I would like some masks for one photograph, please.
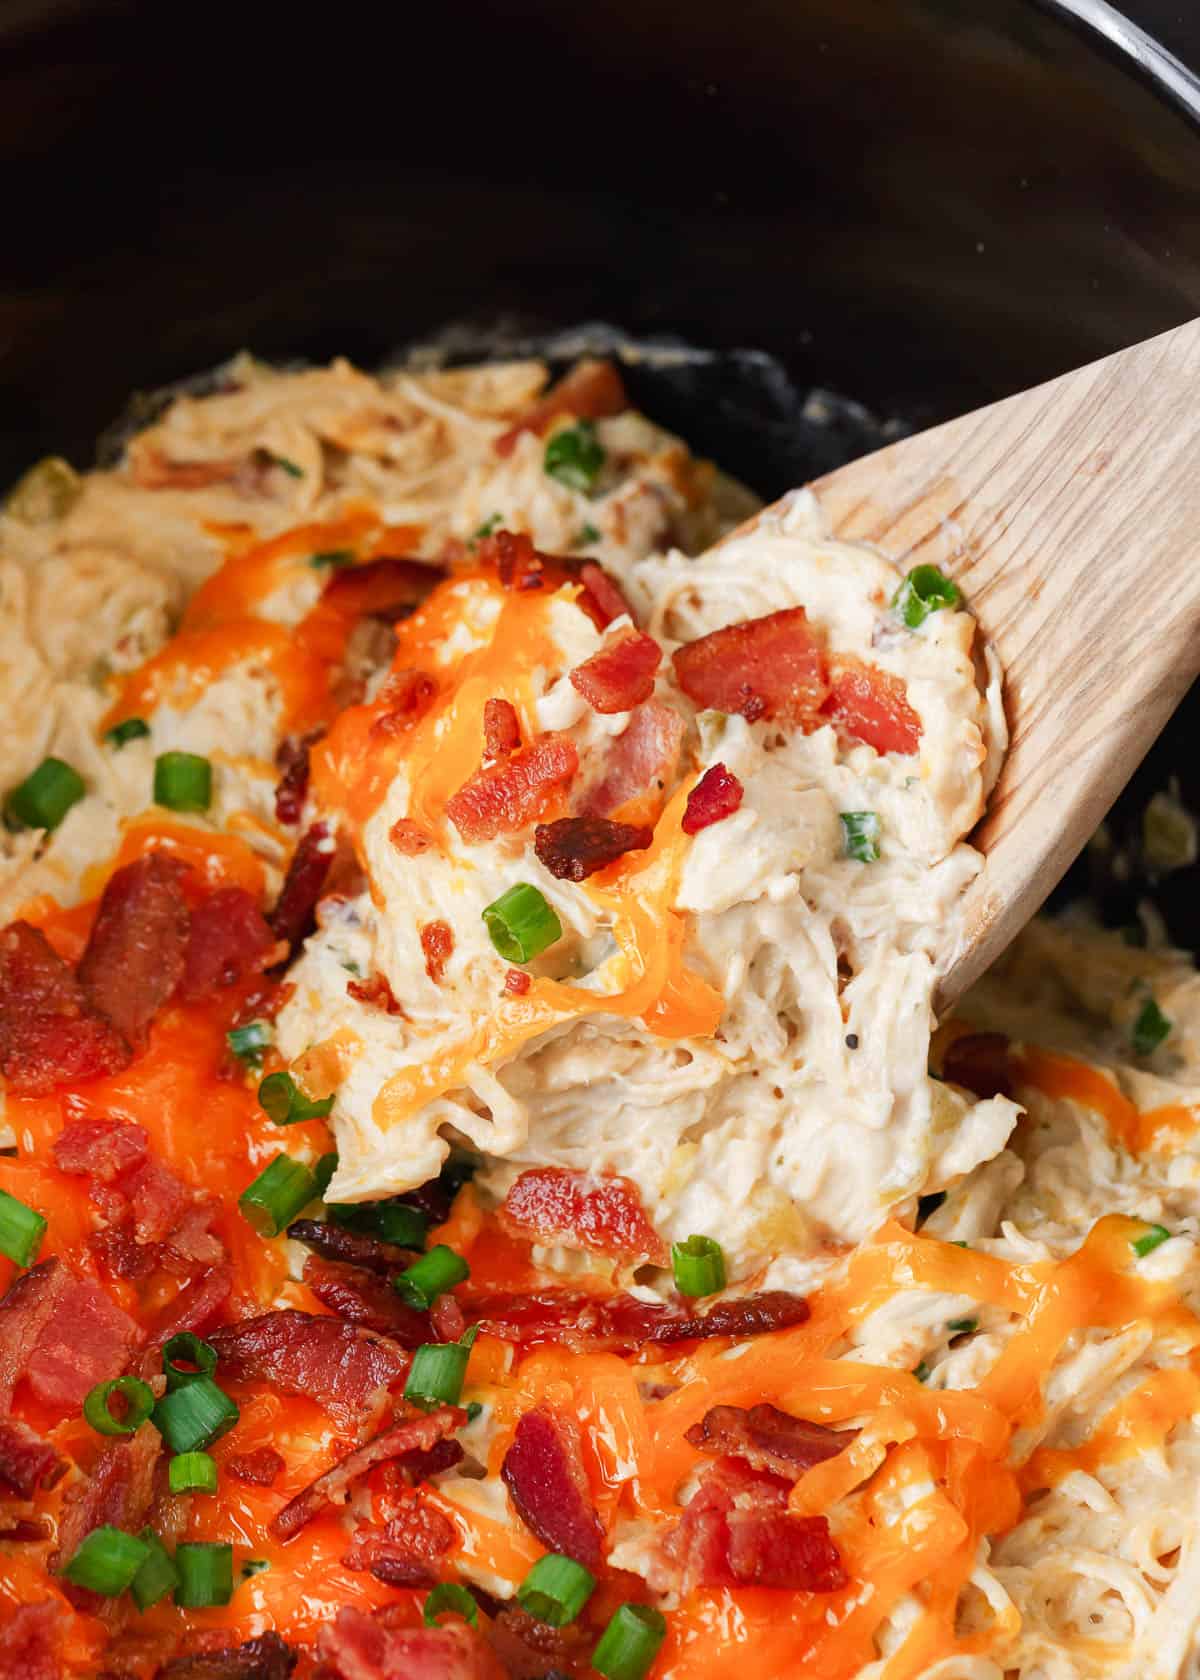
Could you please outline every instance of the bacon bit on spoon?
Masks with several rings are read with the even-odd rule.
[[[333,861],[335,846],[327,823],[317,822],[304,832],[292,856],[276,904],[267,919],[274,936],[285,942],[290,952],[295,952],[315,925],[315,910]]]
[[[216,889],[193,911],[178,995],[182,1001],[193,1001],[240,982],[261,969],[275,947],[275,939],[253,896],[237,886]]]
[[[60,1415],[79,1409],[92,1386],[120,1374],[140,1334],[136,1323],[92,1280],[78,1277],[56,1256],[17,1276],[0,1302],[0,1409],[10,1411],[14,1387],[24,1377],[34,1398]]]
[[[14,1095],[46,1095],[58,1085],[121,1071],[131,1060],[130,1048],[112,1023],[97,1011],[73,972],[55,952],[41,931],[20,920],[0,931],[0,1069]]]
[[[395,996],[387,979],[376,971],[365,980],[353,978],[346,982],[346,995],[366,1006],[381,1009],[388,1015],[406,1017],[406,1012]]]
[[[397,1342],[332,1317],[312,1315],[295,1309],[283,1309],[259,1315],[213,1331],[209,1338],[219,1355],[223,1371],[234,1378],[261,1379],[288,1393],[303,1394],[316,1401],[343,1427],[369,1425],[385,1404],[388,1391],[408,1372],[409,1356]]]
[[[224,1469],[237,1480],[247,1484],[266,1487],[271,1485],[286,1468],[285,1458],[273,1448],[264,1446],[245,1453],[235,1454],[225,1460]]]
[[[521,434],[527,432],[542,436],[553,421],[561,416],[596,419],[616,416],[629,408],[628,400],[620,375],[609,361],[585,358],[575,365],[551,390],[528,409],[523,417],[497,439],[494,445],[495,452],[502,457],[510,456]]]
[[[14,1418],[0,1419],[0,1479],[22,1499],[31,1500],[39,1488],[48,1489],[54,1486],[66,1472],[68,1465],[55,1448],[28,1425]]]
[[[633,610],[616,582],[596,561],[584,561],[580,569],[580,579],[583,589],[579,603],[599,629],[603,629],[616,619],[626,615],[635,622]]]
[[[837,1431],[793,1416],[765,1402],[747,1409],[724,1404],[708,1409],[701,1421],[686,1431],[686,1439],[701,1451],[712,1456],[734,1456],[742,1459],[753,1467],[794,1481],[812,1466],[841,1453],[857,1435],[857,1430]]]
[[[408,819],[400,818],[389,828],[388,839],[397,852],[404,856],[413,856],[421,854],[432,846],[434,840],[416,824]]]
[[[942,1060],[942,1075],[947,1081],[962,1086],[982,1099],[1001,1095],[1012,1098],[1015,1093],[1017,1076],[1007,1036],[999,1033],[979,1033],[957,1036],[946,1050]]]
[[[508,756],[521,746],[521,734],[519,721],[515,708],[511,702],[502,698],[491,698],[485,702],[483,723],[485,748],[485,756],[493,760]]]
[[[397,1587],[430,1587],[438,1580],[438,1562],[453,1545],[457,1537],[453,1524],[441,1513],[417,1500],[410,1503],[382,1527],[364,1525],[355,1532],[350,1549],[343,1555],[342,1562],[349,1569],[366,1571],[385,1584]]]
[[[535,830],[534,849],[539,860],[555,878],[580,882],[629,852],[648,849],[653,839],[653,829],[649,826],[628,824],[601,817],[565,817],[549,824],[539,825]]]
[[[830,691],[823,645],[810,626],[804,608],[794,607],[722,628],[676,650],[672,657],[678,685],[698,707],[739,714],[748,720],[779,719],[810,731],[819,726],[821,709]]]
[[[653,697],[634,710],[626,727],[608,749],[600,781],[587,798],[588,814],[607,815],[655,786],[661,795],[675,774],[685,731],[685,722],[677,712]]]
[[[830,675],[831,691],[821,710],[845,734],[872,747],[881,754],[892,752],[908,756],[917,752],[922,734],[921,718],[908,702],[905,684],[896,676],[844,654],[832,661]]]
[[[730,772],[722,762],[708,768],[688,795],[681,826],[685,833],[692,835],[734,814],[741,806],[744,795],[743,785],[737,776]]]
[[[653,692],[655,674],[662,660],[662,651],[655,639],[641,631],[629,629],[620,632],[587,660],[569,672],[569,681],[597,713],[608,715],[629,711],[649,698]]]
[[[433,984],[440,984],[443,978],[446,965],[455,948],[453,931],[449,924],[439,919],[420,927],[419,937],[427,975]]]
[[[518,1515],[527,1528],[551,1552],[561,1552],[595,1572],[602,1562],[604,1531],[597,1513],[583,1461],[579,1427],[575,1419],[564,1411],[543,1405],[522,1414],[501,1466],[501,1474]]]
[[[551,733],[542,735],[506,759],[478,771],[446,803],[446,814],[464,840],[472,844],[493,840],[503,833],[514,833],[542,814],[551,796],[567,786],[578,769],[578,752],[573,742],[564,735]]]
[[[635,1183],[616,1175],[595,1176],[567,1169],[547,1167],[530,1169],[521,1173],[509,1190],[499,1214],[500,1222],[516,1235],[544,1242],[562,1242],[565,1246],[666,1266],[669,1258],[667,1247],[648,1221]]]

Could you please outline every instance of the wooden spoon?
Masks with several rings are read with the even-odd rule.
[[[990,964],[1038,909],[1102,819],[1200,669],[1200,320],[855,461],[812,485],[834,535],[874,546],[903,569],[928,561],[954,577],[1003,664],[1011,746],[986,813],[972,838],[987,863],[968,894],[966,937],[943,978],[939,1002],[950,1003]]]

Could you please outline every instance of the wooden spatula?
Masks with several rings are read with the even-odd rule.
[[[834,535],[874,545],[903,569],[928,561],[955,578],[1002,662],[1012,746],[973,843],[985,853],[986,867],[969,894],[966,943],[953,958],[939,996],[952,1002],[993,960],[1034,913],[1095,829],[1200,669],[1200,321],[1193,322],[1036,388],[890,446],[824,477],[812,486]]]

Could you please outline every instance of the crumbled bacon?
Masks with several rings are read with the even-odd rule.
[[[724,627],[676,650],[672,657],[679,688],[699,707],[740,714],[749,721],[777,719],[811,730],[818,727],[820,710],[830,691],[823,645],[810,626],[804,608],[796,607]]]
[[[821,710],[846,735],[872,746],[877,752],[910,755],[917,752],[922,734],[921,718],[908,702],[905,684],[901,679],[872,665],[844,655],[832,661],[830,675],[831,691]]]
[[[346,989],[347,995],[369,1007],[378,1008],[393,1016],[405,1016],[405,1010],[396,998],[386,977],[376,971],[365,980],[355,979],[347,980]]]
[[[413,1251],[354,1230],[334,1222],[302,1219],[293,1222],[288,1228],[288,1236],[306,1246],[326,1260],[342,1262],[386,1276],[405,1268],[418,1257]]]
[[[858,1431],[836,1431],[789,1414],[765,1402],[746,1409],[723,1404],[709,1409],[701,1421],[686,1432],[686,1439],[706,1455],[740,1457],[753,1467],[794,1481],[807,1469],[844,1451]]]
[[[405,856],[416,856],[428,850],[434,840],[416,824],[408,819],[400,818],[389,829],[389,841],[399,854]]]
[[[193,1001],[240,982],[260,970],[276,942],[253,896],[239,887],[225,887],[212,892],[193,912],[178,995],[183,1001]]]
[[[501,585],[506,589],[519,593],[543,588],[549,582],[557,583],[567,575],[562,564],[556,557],[544,554],[535,548],[528,534],[502,529],[479,543],[478,558],[481,568],[495,567]]]
[[[268,1631],[238,1645],[191,1651],[174,1658],[157,1671],[154,1680],[288,1680],[298,1660],[298,1655],[274,1631]]]
[[[89,1474],[72,1483],[65,1492],[58,1525],[57,1552],[51,1566],[61,1571],[69,1562],[86,1536],[99,1526],[110,1526],[136,1533],[144,1523],[154,1495],[155,1473],[163,1447],[162,1437],[152,1423],[144,1423],[130,1436],[105,1443]],[[98,1602],[93,1594],[68,1586],[65,1592],[79,1608],[90,1608]]]
[[[91,1197],[110,1223],[140,1246],[166,1244],[163,1261],[176,1261],[184,1272],[221,1261],[224,1250],[208,1229],[218,1210],[214,1201],[200,1197],[150,1154],[148,1137],[143,1127],[130,1122],[70,1120],[52,1147],[57,1167],[66,1172],[89,1177]],[[127,1244],[115,1238],[101,1249],[119,1275],[138,1275],[141,1270]]]
[[[550,1343],[580,1353],[609,1351],[630,1353],[649,1343],[666,1344],[717,1338],[741,1339],[785,1329],[805,1321],[810,1314],[805,1298],[776,1290],[718,1303],[703,1316],[675,1303],[643,1302],[623,1293],[602,1299],[561,1288],[519,1295],[499,1293],[461,1300],[466,1318],[497,1338],[522,1346]]]
[[[129,1281],[135,1281],[146,1277],[157,1268],[160,1262],[159,1245],[139,1243],[131,1230],[121,1226],[110,1226],[92,1233],[86,1239],[90,1251],[109,1276]]]
[[[584,358],[528,409],[523,417],[497,439],[494,447],[497,454],[505,458],[511,454],[520,436],[526,431],[543,436],[553,421],[564,416],[575,418],[604,418],[621,414],[629,405],[620,375],[610,361]]]
[[[419,937],[427,975],[434,984],[440,984],[444,976],[445,967],[454,949],[454,938],[453,931],[449,924],[439,919],[420,927]]]
[[[14,1095],[44,1095],[60,1084],[118,1072],[130,1062],[130,1049],[116,1028],[94,1008],[74,973],[55,952],[41,931],[20,920],[0,931],[0,1069]]]
[[[508,758],[478,771],[446,802],[446,813],[464,840],[472,844],[493,840],[503,833],[514,833],[542,814],[553,795],[568,786],[578,767],[578,752],[572,740],[562,734],[550,733],[539,736]]]
[[[324,730],[315,730],[299,736],[289,735],[284,737],[275,753],[275,765],[282,773],[275,789],[274,803],[276,820],[283,826],[296,826],[300,821],[307,796],[310,776],[310,750],[323,736]]]
[[[505,1680],[503,1671],[479,1631],[459,1622],[437,1627],[391,1626],[352,1607],[342,1608],[334,1622],[323,1625],[317,1644],[319,1680]]]
[[[616,619],[626,615],[635,623],[633,611],[618,585],[600,564],[586,560],[580,568],[580,579],[583,589],[579,603],[599,629],[603,629]]]
[[[56,1600],[48,1598],[39,1603],[18,1605],[0,1628],[0,1675],[6,1680],[62,1680],[63,1671],[59,1659],[60,1636],[64,1632],[67,1619]]]
[[[521,1173],[509,1190],[499,1215],[501,1222],[518,1236],[621,1257],[666,1266],[669,1256],[665,1245],[648,1221],[636,1185],[620,1176],[595,1176],[567,1169],[547,1167],[530,1169]]]
[[[454,1434],[466,1421],[466,1412],[455,1406],[442,1406],[424,1415],[403,1421],[347,1454],[283,1507],[270,1522],[271,1531],[277,1539],[289,1539],[328,1505],[346,1503],[354,1482],[377,1466],[398,1459],[413,1451],[428,1451],[440,1441]]]
[[[685,833],[692,835],[733,815],[741,806],[744,794],[743,783],[724,764],[718,763],[709,767],[688,794],[681,827]]]
[[[252,467],[251,457],[243,455],[205,460],[182,461],[169,458],[156,446],[143,440],[135,440],[129,451],[129,468],[134,482],[139,488],[152,490],[173,489],[186,490],[207,488],[216,484],[229,482]]]
[[[947,1081],[962,1086],[982,1099],[1001,1095],[1012,1098],[1015,1094],[1017,1075],[1007,1037],[999,1033],[973,1033],[956,1037],[946,1050],[942,1063],[942,1075]]]
[[[386,1584],[397,1587],[430,1587],[438,1580],[438,1562],[456,1541],[456,1531],[449,1518],[415,1499],[383,1526],[365,1525],[356,1531],[351,1548],[343,1555],[342,1564],[353,1570],[367,1571]]]
[[[332,1317],[318,1316],[290,1308],[266,1313],[210,1332],[209,1341],[216,1347],[225,1372],[234,1377],[263,1380],[288,1393],[303,1394],[316,1401],[343,1427],[369,1425],[386,1401],[388,1390],[406,1374],[410,1359],[398,1343]]]
[[[226,1472],[237,1480],[247,1484],[259,1486],[271,1486],[287,1466],[281,1454],[271,1447],[264,1446],[244,1453],[236,1454],[227,1459],[224,1466]]]
[[[566,1676],[586,1674],[589,1669],[588,1654],[594,1642],[594,1634],[578,1622],[558,1629],[528,1614],[516,1603],[498,1601],[489,1633],[491,1645],[510,1680],[566,1680]]]
[[[16,1278],[0,1302],[0,1409],[10,1410],[15,1386],[25,1377],[34,1396],[42,1405],[63,1415],[80,1407],[91,1386],[120,1374],[138,1337],[137,1325],[92,1280],[76,1277],[59,1258],[51,1258]]]
[[[234,1278],[232,1265],[226,1260],[222,1260],[188,1283],[160,1313],[146,1333],[145,1358],[150,1361],[169,1338],[183,1331],[205,1332],[226,1304],[232,1291]]]
[[[616,635],[587,660],[569,672],[569,681],[596,712],[606,715],[627,712],[649,699],[653,692],[655,675],[662,658],[662,650],[654,638],[640,631],[628,629]]]
[[[26,1424],[14,1418],[0,1418],[0,1480],[22,1499],[31,1500],[39,1488],[48,1489],[54,1486],[67,1470],[67,1463],[53,1446]]]
[[[527,995],[532,985],[532,977],[525,971],[514,968],[509,968],[505,976],[504,989],[507,995],[517,997]]]
[[[52,1145],[54,1161],[59,1170],[71,1174],[90,1177],[97,1185],[113,1185],[126,1173],[141,1166],[147,1158],[149,1147],[148,1135],[142,1126],[127,1121],[103,1119],[95,1120],[74,1119],[69,1121]]]
[[[39,1544],[53,1538],[53,1529],[49,1519],[38,1517],[19,1517],[9,1508],[0,1506],[0,1540],[16,1544]],[[5,1672],[0,1667],[0,1676]],[[0,1644],[0,1653],[4,1649]]]
[[[400,618],[422,601],[445,575],[443,569],[431,562],[391,557],[335,570],[322,595],[322,603],[334,605],[340,612],[361,617],[375,617],[392,621]]]
[[[483,720],[485,757],[493,760],[507,756],[519,749],[521,742],[520,724],[515,708],[511,702],[503,698],[490,698],[485,703]]]
[[[501,1466],[501,1475],[521,1521],[549,1551],[563,1553],[595,1572],[603,1560],[604,1531],[597,1512],[583,1461],[579,1427],[572,1415],[544,1404],[522,1414]]]
[[[651,826],[629,824],[602,817],[577,816],[563,818],[548,824],[539,824],[535,830],[534,849],[539,860],[555,878],[581,882],[629,852],[648,849],[654,839]]]
[[[465,1456],[463,1447],[457,1440],[443,1439],[428,1449],[412,1449],[391,1463],[385,1473],[393,1476],[396,1481],[409,1488],[414,1487],[459,1464]]]
[[[608,815],[630,800],[655,789],[661,794],[675,773],[685,732],[685,722],[678,713],[653,697],[631,713],[628,725],[608,748],[601,779],[588,796],[586,807],[590,814]]]
[[[406,668],[390,674],[380,690],[377,699],[380,710],[371,727],[372,737],[393,737],[407,732],[427,711],[436,693],[436,684],[431,676],[414,669]]]
[[[390,1285],[374,1273],[337,1261],[323,1260],[311,1254],[304,1263],[303,1279],[313,1294],[341,1320],[388,1337],[403,1348],[413,1350],[431,1339],[428,1317],[404,1302]]]
[[[727,1458],[719,1461],[704,1477],[677,1525],[663,1538],[662,1550],[679,1571],[679,1591],[685,1596],[698,1586],[749,1586],[828,1593],[846,1585],[846,1574],[824,1516],[795,1517],[786,1510],[788,1483]]]
[[[327,824],[319,821],[304,832],[290,861],[278,899],[267,920],[272,932],[294,952],[315,925],[315,909],[333,861],[334,842]]]
[[[153,1017],[175,990],[184,973],[190,918],[181,883],[189,871],[177,858],[152,851],[114,873],[106,887],[76,975],[92,1003],[132,1044],[140,1044]]]

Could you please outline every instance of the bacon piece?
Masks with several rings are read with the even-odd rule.
[[[527,972],[513,968],[509,968],[506,973],[504,987],[506,994],[516,997],[527,995],[532,985],[532,978]]]
[[[563,818],[548,824],[539,824],[535,830],[534,847],[538,859],[555,878],[580,882],[629,852],[648,849],[653,839],[653,827],[619,822],[603,817],[578,816]]]
[[[335,1621],[322,1626],[316,1648],[320,1662],[317,1673],[321,1680],[505,1680],[504,1672],[479,1631],[459,1622],[437,1627],[391,1626],[352,1607],[341,1608]]]
[[[436,1299],[430,1311],[430,1320],[435,1340],[444,1343],[459,1342],[466,1328],[466,1323],[462,1308],[454,1295],[445,1292]]]
[[[483,722],[485,749],[485,756],[491,759],[506,757],[520,748],[521,742],[520,724],[515,708],[510,701],[502,698],[491,698],[485,702]]]
[[[708,768],[688,795],[684,814],[681,820],[681,827],[685,833],[693,835],[735,813],[742,804],[744,789],[740,780],[720,762]]]
[[[471,844],[492,840],[503,833],[514,833],[542,814],[551,797],[570,783],[578,767],[578,753],[573,741],[561,734],[549,733],[537,737],[529,745],[496,764],[484,767],[469,779],[446,803],[445,812],[464,840]]]
[[[662,650],[654,638],[640,631],[629,629],[619,633],[587,660],[570,671],[569,678],[572,685],[598,714],[609,715],[629,711],[649,699],[653,692],[655,675],[662,658]]]
[[[466,1412],[457,1406],[442,1406],[424,1415],[408,1419],[383,1432],[342,1458],[284,1506],[271,1521],[270,1530],[276,1539],[289,1539],[328,1505],[347,1503],[354,1482],[377,1466],[403,1457],[412,1451],[427,1451],[462,1427],[466,1420]]]
[[[492,1647],[512,1680],[566,1680],[566,1676],[587,1674],[589,1667],[587,1657],[595,1636],[578,1623],[557,1629],[529,1615],[513,1601],[498,1601],[489,1634]]]
[[[299,736],[291,735],[284,737],[276,751],[275,762],[282,774],[276,786],[274,802],[276,821],[285,826],[299,825],[307,795],[310,777],[310,750],[323,736],[325,730],[315,730]]]
[[[794,607],[722,628],[676,650],[672,657],[677,683],[698,707],[739,714],[748,720],[777,719],[811,730],[819,726],[821,709],[830,691],[826,661],[822,643],[809,625],[804,607]]]
[[[67,1621],[60,1604],[50,1598],[35,1604],[18,1605],[0,1629],[0,1675],[6,1680],[62,1680],[63,1671],[59,1659],[60,1638]]]
[[[351,979],[346,985],[347,995],[369,1007],[383,1009],[388,1015],[404,1017],[406,1012],[395,996],[387,979],[382,974],[374,973],[365,980]]]
[[[274,1448],[264,1446],[245,1453],[233,1455],[225,1461],[224,1469],[237,1480],[251,1485],[270,1486],[286,1468],[286,1461]]]
[[[847,1585],[846,1573],[823,1516],[795,1517],[786,1511],[787,1482],[752,1470],[733,1459],[722,1459],[705,1475],[677,1525],[663,1538],[663,1551],[680,1571],[679,1591],[685,1596],[698,1586],[749,1586],[828,1593]]]
[[[397,820],[389,830],[389,841],[400,855],[407,856],[419,855],[430,848],[433,843],[432,837],[426,833],[414,822],[403,818]]]
[[[193,911],[183,973],[178,994],[183,1001],[193,1001],[240,982],[261,969],[276,941],[253,896],[239,887],[218,888]]]
[[[700,1317],[675,1304],[643,1302],[621,1293],[605,1298],[559,1289],[519,1295],[501,1293],[460,1300],[468,1322],[477,1322],[487,1333],[520,1346],[550,1343],[578,1352],[632,1352],[649,1343],[666,1344],[717,1338],[742,1339],[791,1327],[810,1317],[806,1298],[773,1290],[720,1303]]]
[[[306,1395],[321,1404],[342,1427],[367,1424],[382,1408],[388,1392],[408,1371],[409,1357],[397,1343],[331,1317],[315,1316],[292,1308],[269,1312],[213,1331],[209,1337],[230,1376],[263,1380],[286,1392]]]
[[[568,1247],[598,1252],[624,1259],[647,1261],[665,1266],[669,1258],[667,1247],[647,1220],[636,1184],[622,1176],[594,1176],[572,1170],[548,1167],[529,1169],[521,1173],[509,1190],[498,1217],[516,1235],[542,1242],[559,1242]]]
[[[130,1436],[105,1443],[89,1474],[70,1485],[64,1493],[58,1527],[57,1550],[50,1563],[57,1572],[66,1567],[86,1536],[99,1526],[111,1526],[135,1533],[145,1522],[154,1494],[155,1473],[163,1446],[161,1435],[151,1422],[145,1422]],[[63,1589],[78,1608],[90,1608],[98,1602],[94,1595],[69,1586]]]
[[[583,359],[526,411],[525,415],[495,441],[494,450],[500,457],[511,455],[520,436],[526,432],[544,435],[553,421],[563,416],[575,418],[604,418],[621,414],[629,405],[620,375],[611,362],[597,359]]]
[[[267,920],[273,934],[288,945],[293,953],[315,925],[315,910],[331,866],[335,848],[328,824],[318,821],[304,832],[290,861],[278,899]]]
[[[976,1033],[956,1037],[946,1050],[942,1063],[942,1074],[946,1080],[964,1087],[982,1099],[1001,1095],[1012,1098],[1015,1094],[1017,1075],[1006,1036],[999,1033]]]
[[[608,749],[601,780],[588,797],[585,807],[590,814],[607,815],[627,802],[655,788],[661,794],[674,776],[685,732],[685,722],[678,713],[653,697],[631,713],[628,725]]]
[[[408,731],[427,711],[436,693],[436,685],[432,677],[423,672],[409,668],[404,668],[389,675],[379,692],[378,703],[382,708],[371,727],[371,737],[394,737]]]
[[[207,1330],[226,1304],[232,1291],[234,1275],[232,1264],[223,1259],[186,1285],[163,1310],[147,1333],[144,1358],[151,1361],[170,1337],[185,1330],[201,1333]]]
[[[580,570],[580,580],[584,588],[579,603],[599,629],[603,629],[616,619],[626,615],[636,623],[633,610],[615,580],[595,561],[585,561]]]
[[[728,1564],[735,1583],[782,1590],[830,1593],[845,1587],[848,1577],[824,1516],[799,1517],[786,1513],[750,1513],[733,1513],[729,1519]]]
[[[406,1268],[418,1258],[417,1252],[359,1232],[329,1220],[321,1221],[303,1219],[292,1222],[286,1234],[326,1260],[341,1262],[386,1276]]]
[[[479,545],[478,556],[480,567],[495,567],[501,584],[506,589],[521,593],[543,588],[548,581],[557,582],[567,574],[558,559],[538,551],[527,534],[514,532],[504,529],[482,540]]]
[[[113,1303],[102,1288],[90,1280],[76,1277],[59,1258],[51,1258],[16,1278],[0,1302],[0,1409],[9,1411],[17,1382],[27,1377],[31,1392],[43,1405],[64,1414],[80,1407],[92,1385],[120,1374],[138,1337],[137,1325]]]
[[[149,1150],[148,1134],[142,1126],[128,1121],[72,1119],[51,1145],[54,1161],[58,1169],[69,1174],[87,1176],[97,1184],[112,1185],[128,1172],[142,1165],[147,1158]]]
[[[736,1456],[754,1467],[794,1481],[810,1467],[842,1452],[858,1434],[857,1430],[837,1431],[788,1414],[765,1402],[746,1409],[723,1404],[709,1409],[701,1421],[686,1432],[686,1439],[701,1451],[714,1456]]]
[[[604,1530],[597,1512],[584,1465],[578,1423],[567,1413],[544,1404],[522,1414],[502,1463],[501,1474],[515,1508],[525,1526],[549,1551],[563,1553],[595,1572],[603,1561]]]
[[[112,1226],[90,1234],[87,1239],[88,1248],[102,1268],[112,1277],[133,1281],[145,1278],[159,1266],[161,1257],[159,1246],[138,1243],[132,1232],[122,1226]]]
[[[173,1659],[158,1669],[154,1680],[288,1680],[298,1660],[298,1653],[290,1648],[275,1632],[268,1631],[238,1645],[186,1653]]]
[[[406,1506],[382,1528],[367,1524],[356,1531],[351,1546],[341,1560],[349,1569],[366,1571],[385,1583],[397,1587],[430,1587],[438,1579],[438,1561],[453,1545],[457,1536],[453,1524],[439,1512],[415,1500]]]
[[[104,890],[93,927],[76,974],[91,1002],[134,1046],[142,1042],[151,1020],[177,987],[184,973],[190,918],[181,883],[189,872],[184,863],[154,850],[114,873]]]
[[[217,1209],[215,1202],[200,1197],[150,1154],[145,1128],[127,1121],[69,1121],[52,1148],[59,1170],[89,1177],[92,1199],[113,1225],[122,1228],[101,1249],[120,1275],[137,1275],[144,1269],[136,1263],[127,1238],[144,1247],[166,1243],[168,1252],[162,1259],[181,1263],[184,1271],[221,1261],[225,1251],[208,1229]]]
[[[454,949],[454,935],[450,925],[442,920],[436,920],[421,927],[419,936],[427,975],[434,984],[440,984],[443,978],[446,965]]]
[[[444,569],[433,562],[410,558],[384,557],[358,565],[336,569],[322,593],[322,603],[332,604],[341,612],[361,617],[370,616],[392,621],[404,616],[428,596],[445,575]]]
[[[415,1487],[460,1463],[466,1454],[458,1440],[444,1439],[427,1450],[415,1449],[406,1453],[387,1468],[408,1487]]]
[[[899,677],[849,656],[841,655],[832,662],[830,673],[831,690],[822,711],[844,733],[873,747],[877,752],[910,755],[917,752],[922,734],[920,715],[908,704],[905,684]]]
[[[335,1261],[326,1261],[310,1255],[304,1263],[303,1280],[317,1298],[343,1321],[388,1337],[402,1348],[414,1350],[431,1339],[428,1316],[407,1305],[387,1283],[373,1273]]]
[[[41,931],[20,920],[0,931],[0,1069],[14,1095],[45,1095],[61,1084],[121,1071],[131,1060],[131,1050],[114,1026],[95,1009],[75,975],[52,948]]]
[[[0,1540],[17,1544],[39,1544],[53,1538],[53,1529],[49,1519],[38,1517],[18,1517],[8,1508],[0,1506]],[[0,1676],[5,1671],[0,1667]]]
[[[48,1489],[54,1486],[67,1471],[67,1463],[53,1446],[26,1424],[14,1418],[0,1418],[0,1479],[22,1499],[31,1500],[39,1488]]]

